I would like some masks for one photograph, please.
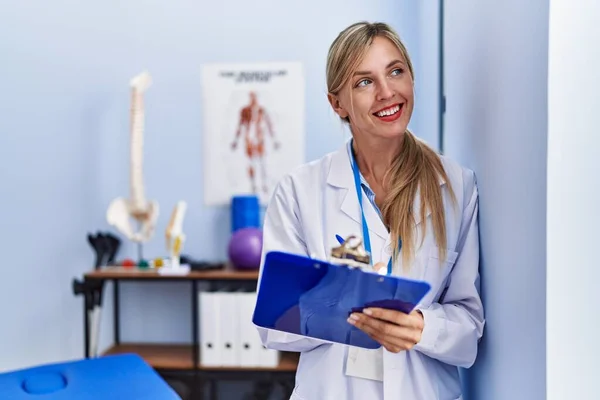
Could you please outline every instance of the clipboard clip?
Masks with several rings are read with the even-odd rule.
[[[361,268],[370,267],[371,262],[371,258],[370,254],[366,252],[363,246],[363,241],[354,235],[349,235],[339,246],[331,248],[331,262],[346,265],[350,267],[357,267]],[[355,244],[351,243],[352,239],[358,239]]]

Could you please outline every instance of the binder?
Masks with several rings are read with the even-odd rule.
[[[258,349],[258,355],[259,355],[258,359],[259,367],[264,368],[274,368],[278,366],[280,361],[280,355],[281,353],[277,350],[267,348],[261,343]]]
[[[221,292],[217,292],[217,301],[219,305],[220,343],[221,347],[220,356],[220,365],[226,367],[236,367],[240,365],[240,326],[239,309],[237,299],[237,293],[226,291]]]
[[[208,367],[250,367],[269,368],[276,367],[279,362],[279,351],[264,348],[258,332],[252,320],[257,297],[257,292],[230,291],[225,289],[216,292],[199,291],[199,323],[200,365]]]
[[[237,298],[238,319],[240,327],[239,343],[240,353],[240,366],[245,367],[261,367],[259,358],[262,345],[258,332],[252,322],[252,317],[256,300],[256,292],[238,292],[236,296]]]
[[[220,301],[218,300],[219,292],[200,291],[198,294],[199,298],[199,328],[200,358],[199,363],[204,366],[221,366],[221,346],[222,348],[220,318],[221,313],[220,306]]]
[[[337,343],[368,349],[376,349],[382,346],[362,331],[347,322],[348,316],[353,312],[359,312],[365,307],[380,307],[410,313],[432,288],[427,282],[380,274],[304,256],[280,252],[270,252],[266,254],[253,319],[255,325],[261,327],[318,339],[328,342]]]

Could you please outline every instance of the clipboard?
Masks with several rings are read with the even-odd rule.
[[[266,254],[252,322],[260,327],[322,340],[333,343],[338,343],[368,349],[376,349],[382,346],[362,331],[347,322],[347,318],[352,312],[359,311],[366,307],[378,307],[396,310],[410,314],[432,287],[427,282],[407,279],[363,270],[357,267],[350,267],[304,256],[280,252],[270,252]]]

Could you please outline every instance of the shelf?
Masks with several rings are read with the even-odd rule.
[[[292,353],[282,352],[281,355],[279,365],[273,368],[267,367],[207,367],[199,366],[198,370],[207,371],[262,371],[285,372],[295,372],[297,368],[299,359],[299,353]]]
[[[85,279],[98,279],[102,280],[106,279],[129,280],[219,280],[243,280],[254,281],[258,279],[259,270],[236,270],[228,266],[221,269],[217,269],[201,271],[191,271],[184,275],[161,275],[154,269],[124,268],[126,267],[104,267],[101,269],[89,272],[85,274]]]
[[[193,370],[194,366],[193,357],[193,345],[164,344],[155,344],[127,343],[114,346],[107,350],[103,355],[110,355],[128,353],[132,353],[140,355],[144,360],[154,368],[159,369],[188,370]],[[292,372],[296,371],[298,363],[298,353],[291,353],[281,352],[280,362],[278,366],[274,368],[252,367],[207,367],[199,366],[198,370],[207,371],[235,371],[239,372],[248,371],[263,371],[286,372]]]
[[[191,370],[194,368],[193,357],[193,345],[155,344],[141,344],[129,343],[125,344],[116,345],[107,350],[103,355],[110,355],[128,353],[132,353],[140,355],[144,360],[154,368],[159,369]]]

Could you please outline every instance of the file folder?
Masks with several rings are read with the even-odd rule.
[[[222,308],[219,299],[222,293],[216,292],[201,291],[198,293],[199,299],[199,326],[200,358],[199,362],[201,366],[222,367],[222,349],[223,345],[221,331],[221,322]]]
[[[339,343],[369,349],[375,349],[382,346],[365,333],[347,322],[347,318],[352,312],[361,310],[365,307],[381,307],[411,313],[431,288],[427,282],[376,273],[299,255],[280,252],[269,252],[265,258],[253,319],[255,325],[261,327],[318,339],[333,343]]]
[[[241,342],[240,337],[240,328],[239,311],[237,307],[237,293],[228,291],[218,292],[217,300],[219,303],[220,338],[219,339],[221,347],[220,354],[220,365],[224,367],[236,367],[240,365],[240,347]]]
[[[239,312],[238,317],[240,324],[240,333],[239,337],[240,341],[240,366],[245,367],[260,367],[259,357],[260,353],[259,350],[262,345],[259,334],[252,322],[252,315],[254,310],[254,306],[256,302],[256,292],[237,292],[237,308]]]

